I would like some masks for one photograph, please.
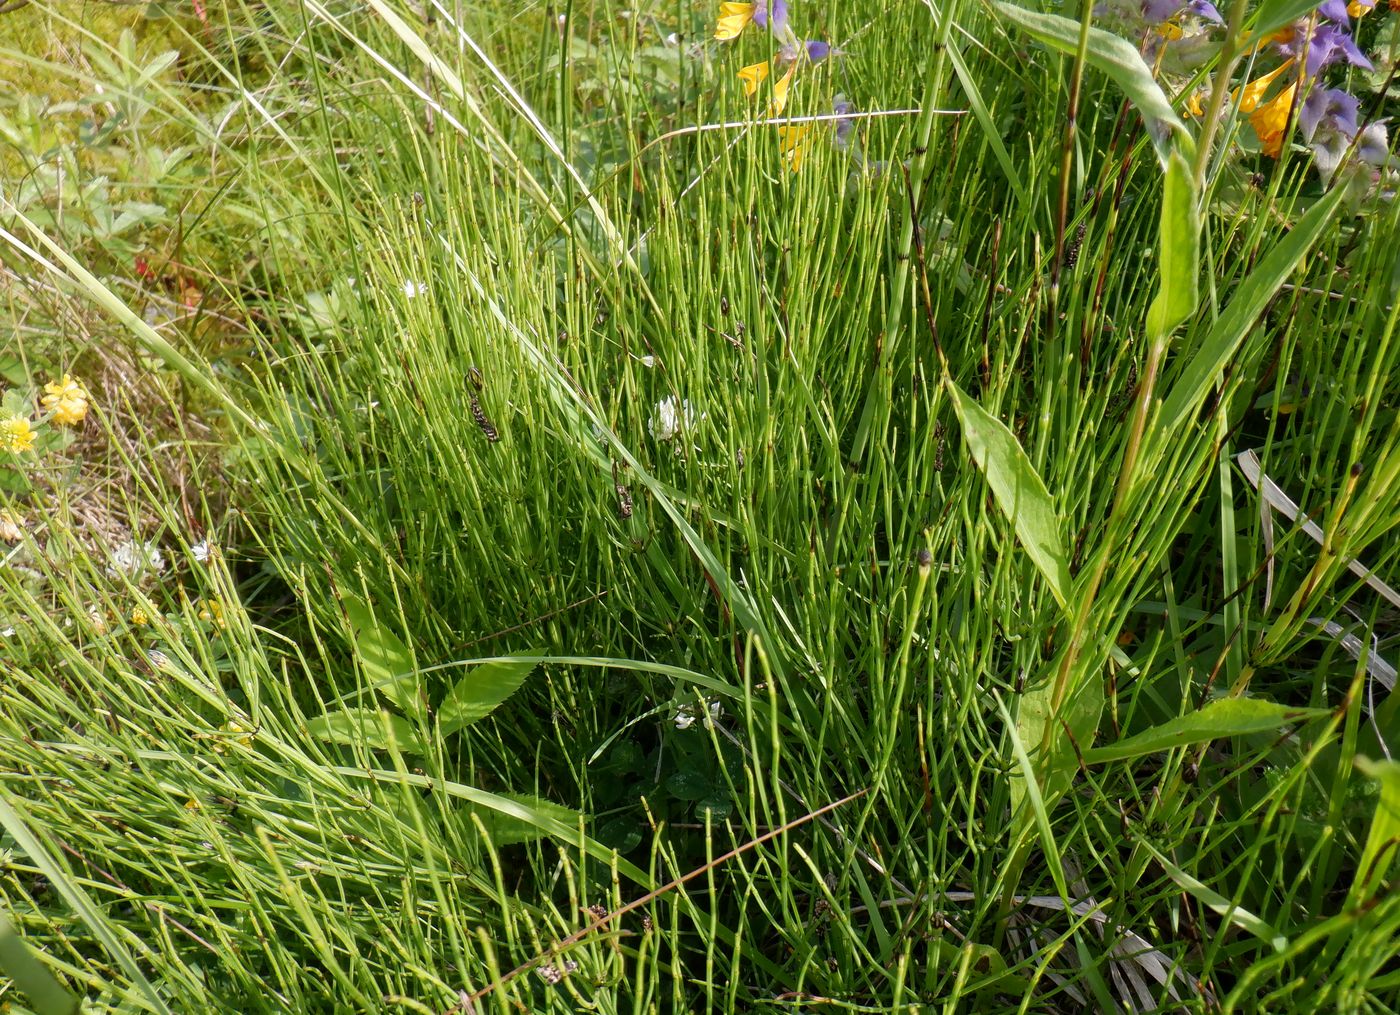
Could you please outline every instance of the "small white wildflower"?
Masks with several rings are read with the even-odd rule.
[[[690,728],[698,721],[703,720],[704,729],[710,729],[719,719],[722,714],[722,709],[718,700],[707,701],[705,713],[700,713],[695,704],[682,705],[678,710],[674,718],[675,725],[678,730],[685,730]]]
[[[133,579],[139,578],[147,571],[159,574],[165,570],[164,556],[155,542],[144,543],[134,540],[127,540],[113,550],[106,572],[109,577],[126,576]]]
[[[403,284],[403,291],[406,297],[411,299],[420,296],[425,295],[429,292],[429,288],[427,284],[418,280],[406,279]]]
[[[643,355],[645,356],[635,357],[642,365],[648,368],[654,368],[656,364],[656,359],[654,355]]]
[[[695,414],[688,400],[678,400],[673,396],[669,396],[657,404],[648,425],[648,430],[654,439],[668,443],[684,430],[689,428],[695,423]]]
[[[211,549],[207,539],[196,542],[191,548],[191,554],[196,563],[204,564],[209,561],[211,554]]]
[[[6,639],[14,637],[15,633],[15,628],[11,626],[8,626],[0,630],[0,638],[6,638]]]
[[[678,33],[672,32],[665,37],[665,44],[670,47],[674,47],[678,46],[680,41]]]

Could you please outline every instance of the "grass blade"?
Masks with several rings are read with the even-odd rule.
[[[1246,338],[1260,314],[1319,238],[1343,199],[1345,188],[1336,188],[1310,209],[1283,240],[1267,254],[1235,293],[1222,313],[1205,337],[1200,348],[1171,389],[1158,418],[1158,431],[1167,436],[1177,431],[1206,398],[1217,377]]]

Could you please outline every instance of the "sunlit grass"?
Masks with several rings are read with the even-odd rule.
[[[144,405],[97,406],[86,443],[33,464],[43,483],[6,503],[28,522],[2,549],[0,755],[4,913],[52,970],[101,1009],[623,1011],[839,1007],[844,1010],[1390,1010],[1397,993],[1391,854],[1368,846],[1379,783],[1357,767],[1396,741],[1393,526],[1400,513],[1393,205],[1339,213],[1243,335],[1202,405],[1161,417],[1249,281],[1322,195],[1303,163],[1230,156],[1208,183],[1202,306],[1170,340],[1144,431],[1133,432],[1155,289],[1162,172],[1136,116],[1105,77],[1085,77],[1058,292],[1050,290],[1069,66],[977,6],[955,5],[957,61],[930,44],[940,29],[922,4],[793,12],[846,55],[803,71],[789,111],[948,109],[860,121],[844,150],[820,124],[796,174],[766,126],[661,135],[756,115],[733,73],[767,51],[754,32],[726,49],[709,43],[711,10],[665,7],[448,11],[403,21],[309,3],[183,23],[186,58],[228,105],[162,80],[147,118],[214,160],[218,185],[190,226],[192,249],[217,251],[234,222],[238,256],[187,265],[226,327],[190,334],[138,316],[103,338],[155,378]],[[1010,430],[1049,493],[1073,582],[1053,590],[994,497],[949,398],[954,384]],[[1253,733],[1199,737],[1122,761],[1089,754],[1227,696],[1318,710]],[[1096,726],[1074,727],[1054,771],[1022,708],[1067,671],[1106,702]],[[501,708],[466,729],[447,731],[443,706],[480,660],[546,656]],[[84,530],[98,446],[110,518],[164,551],[159,573],[112,567],[113,539]],[[821,807],[864,790],[863,797],[724,860],[556,953],[553,946],[623,905]],[[1324,532],[1323,546],[1262,498],[1235,457],[1244,451]],[[316,722],[350,707],[375,718],[335,743]],[[53,308],[102,293],[95,277],[44,298]],[[6,232],[39,245],[7,209]],[[179,468],[146,467],[176,447]]]

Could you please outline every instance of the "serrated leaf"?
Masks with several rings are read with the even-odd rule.
[[[1346,188],[1335,188],[1304,215],[1282,241],[1270,250],[1235,292],[1219,317],[1203,339],[1199,349],[1184,369],[1165,400],[1156,425],[1168,436],[1196,413],[1213,387],[1218,377],[1253,328],[1255,321],[1321,235],[1342,199]]]
[[[949,380],[948,386],[969,452],[986,478],[998,505],[1012,523],[1019,541],[1048,583],[1052,593],[1062,607],[1066,606],[1070,583],[1067,555],[1053,503],[1046,487],[1011,431]]]
[[[1198,710],[1171,720],[1115,743],[1084,752],[1086,763],[1097,764],[1132,758],[1231,736],[1277,732],[1287,725],[1330,715],[1327,709],[1292,707],[1259,699],[1227,698],[1213,701]]]
[[[380,623],[366,602],[346,594],[342,599],[342,605],[351,627],[352,638],[358,660],[368,683],[403,711],[412,714],[417,710],[418,680],[412,654],[408,648],[395,634]]]
[[[1191,144],[1189,134],[1136,47],[1122,38],[1104,30],[1090,27],[1088,37],[1087,63],[1107,75],[1122,90],[1146,121],[1165,169],[1168,162],[1167,130],[1175,132],[1184,144]],[[996,2],[997,11],[1044,45],[1066,55],[1076,56],[1079,48],[1080,22],[1062,16],[1031,11],[1007,2]]]
[[[424,753],[424,746],[414,726],[405,719],[382,710],[371,708],[346,708],[311,719],[307,724],[308,733],[328,742],[349,746],[360,746],[380,750],[389,750],[391,740],[402,751],[409,753]]]
[[[1200,269],[1200,223],[1196,187],[1190,166],[1179,151],[1173,150],[1164,179],[1163,201],[1159,229],[1159,290],[1149,309],[1147,317],[1147,335],[1152,340],[1166,336],[1195,312],[1199,298],[1198,281]]]
[[[438,716],[441,730],[445,734],[455,732],[487,716],[519,688],[539,663],[538,657],[520,656],[483,663],[474,667],[451,689],[439,708]]]

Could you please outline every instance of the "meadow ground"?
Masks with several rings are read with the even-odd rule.
[[[11,1012],[1332,1011],[1400,1010],[1400,807],[1397,554],[1400,550],[1400,213],[1388,129],[1400,43],[1394,0],[1065,4],[890,0],[842,4],[568,0],[511,4],[337,0],[115,4],[0,3],[0,1009]]]

